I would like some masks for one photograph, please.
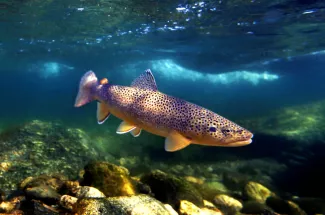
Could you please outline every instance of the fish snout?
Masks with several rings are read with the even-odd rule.
[[[227,145],[227,146],[232,147],[236,147],[248,145],[251,143],[252,143],[252,139],[254,135],[249,131],[246,130],[244,133],[242,133],[241,137],[236,140],[237,141],[229,142]]]

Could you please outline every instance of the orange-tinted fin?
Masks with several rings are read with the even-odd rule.
[[[106,78],[104,78],[100,80],[100,83],[101,85],[108,84],[108,79]]]
[[[166,136],[165,143],[165,150],[169,152],[172,152],[180,150],[188,146],[191,142],[191,141],[183,136],[179,133],[175,131],[171,131],[167,137]]]
[[[98,124],[103,124],[110,115],[110,112],[108,106],[104,103],[97,102],[97,118]]]
[[[122,121],[118,128],[116,132],[118,134],[124,134],[130,132],[135,129],[137,128],[135,126],[124,121]]]
[[[130,132],[131,133],[133,137],[137,137],[141,134],[141,130],[143,130],[137,127]]]

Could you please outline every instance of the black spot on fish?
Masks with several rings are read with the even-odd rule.
[[[230,129],[226,128],[225,128],[221,130],[222,132],[225,136],[229,134],[231,131]]]
[[[209,130],[211,132],[216,132],[216,128],[214,127],[210,127]]]

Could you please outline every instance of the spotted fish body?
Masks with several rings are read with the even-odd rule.
[[[91,71],[85,74],[81,80],[75,106],[79,107],[93,100],[98,100],[97,118],[100,125],[112,114],[123,120],[116,132],[121,134],[130,132],[135,137],[140,135],[142,129],[154,134],[165,137],[165,151],[176,151],[184,148],[190,144],[195,144],[215,146],[224,146],[229,147],[246,145],[251,143],[253,134],[247,130],[217,114],[207,109],[181,99],[170,96],[158,91],[155,80],[150,70],[146,70],[145,72],[132,82],[131,86],[110,85],[105,78],[99,84],[96,75]]]

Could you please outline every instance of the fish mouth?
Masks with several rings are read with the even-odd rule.
[[[248,145],[252,143],[252,141],[253,135],[248,139],[239,141],[233,142],[228,143],[227,146],[232,147],[236,147]]]

